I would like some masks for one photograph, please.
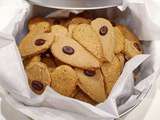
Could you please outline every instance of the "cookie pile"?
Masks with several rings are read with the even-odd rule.
[[[19,48],[23,61],[28,78],[30,87],[35,93],[40,94],[44,91],[46,86],[48,85],[56,91],[62,95],[74,98],[95,105],[105,100],[111,91],[113,86],[122,72],[125,61],[126,61],[135,56],[142,53],[141,45],[137,37],[133,33],[129,31],[127,27],[120,25],[113,26],[107,19],[101,18],[97,18],[93,20],[88,19],[80,17],[76,17],[71,19],[66,20],[58,21],[54,19],[46,19],[37,17],[30,20],[28,26],[29,31],[27,35],[22,39],[19,45]]]

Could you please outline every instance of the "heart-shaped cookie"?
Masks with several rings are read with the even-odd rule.
[[[91,22],[91,25],[92,27],[99,37],[103,48],[104,57],[105,57],[107,61],[111,62],[112,61],[114,57],[115,43],[114,32],[114,28],[113,28],[111,23],[107,20],[103,18],[97,18]]]
[[[84,70],[75,68],[75,70],[78,76],[78,85],[82,90],[83,91],[94,100],[99,103],[104,101],[106,99],[106,95],[104,85],[104,81],[101,71],[99,69],[95,71],[88,70]]]
[[[79,24],[79,26],[78,24],[76,28],[75,26],[73,33],[72,31],[73,35],[72,33],[74,39],[86,49],[92,54],[100,60],[98,61],[102,61],[103,63],[104,59],[102,45],[100,41],[100,39],[96,33],[92,28],[90,25],[86,24]]]
[[[117,26],[119,29],[123,34],[125,38],[125,44],[124,51],[125,57],[127,60],[137,55],[142,54],[142,47],[140,42],[136,35],[127,28],[127,27],[123,25],[119,25]]]
[[[100,64],[98,60],[92,55],[81,46],[81,45],[71,38],[63,36],[59,36],[55,37],[55,42],[52,44],[51,49],[52,52],[55,57],[61,61],[67,64],[69,64],[76,67],[87,69],[92,69],[99,68],[100,66]]]
[[[44,63],[40,62],[33,62],[26,66],[26,70],[25,68],[28,77],[29,83],[30,86],[33,91],[38,94],[41,94],[44,90],[46,86],[46,85],[50,85],[51,81],[51,79],[48,68],[47,67]]]
[[[52,83],[51,81],[51,86],[54,90],[63,95],[67,96],[71,96],[74,91],[76,88],[78,78],[75,71],[69,66],[65,65],[62,65],[58,67],[51,73]]]
[[[54,37],[52,33],[42,33],[32,34],[32,32],[29,32],[21,41],[19,45],[19,49],[22,57],[29,57],[40,54],[40,53],[44,52],[49,49],[54,39],[52,38]]]
[[[118,79],[123,69],[124,63],[125,62],[123,54],[119,54],[115,56],[112,62],[107,62],[102,65],[101,69],[103,74],[105,78],[105,84],[107,85],[105,85],[108,96],[109,95],[112,89],[112,88]]]

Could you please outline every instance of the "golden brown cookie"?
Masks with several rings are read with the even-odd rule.
[[[42,33],[32,34],[32,32],[29,32],[21,41],[19,45],[19,49],[22,57],[28,57],[32,56],[37,55],[45,51],[50,48],[51,45],[53,41],[53,34],[51,33]]]
[[[74,29],[79,25],[76,24],[70,24],[68,27],[68,31],[71,37],[73,37],[73,33]]]
[[[125,52],[125,57],[128,61],[131,57],[132,58],[137,55],[142,54],[142,51],[140,43],[135,42],[131,41],[130,41],[127,39],[125,39],[125,49],[124,54]]]
[[[85,93],[81,90],[79,90],[77,94],[76,94],[74,98],[84,102],[91,103],[89,104],[95,105],[98,103],[93,100]]]
[[[125,57],[127,60],[137,55],[142,54],[142,48],[139,40],[135,34],[129,30],[126,26],[120,25],[116,26],[120,29],[123,34],[125,38],[125,48],[124,49]]]
[[[115,42],[116,40],[115,44],[116,42],[115,49],[116,50],[114,50],[116,54],[121,53],[119,52],[124,52],[125,41],[125,37],[124,36],[117,26],[114,27],[114,28]]]
[[[76,88],[73,92],[70,97],[74,98],[76,95],[80,90],[80,89],[77,85]]]
[[[38,62],[33,62],[26,66],[26,70],[25,68],[28,77],[29,83],[30,86],[33,91],[38,94],[41,94],[44,90],[46,86],[46,85],[50,85],[51,81],[51,79],[48,68],[47,67],[44,63]]]
[[[94,31],[90,25],[86,24],[82,24],[78,25],[75,29],[74,27],[73,33],[73,35],[72,33],[74,39],[86,49],[101,61],[104,61],[104,59],[102,45],[98,36],[95,31]]]
[[[125,59],[124,61],[124,57],[123,54],[119,54],[115,56],[112,62],[109,63],[109,62],[104,63],[101,68],[103,74],[105,78],[106,89],[108,96],[110,92],[111,92],[112,88],[118,79],[123,69]]]
[[[71,96],[75,89],[76,89],[77,81],[78,79],[75,71],[69,66],[65,65],[62,65],[58,67],[51,73],[52,83],[51,81],[51,86],[54,90],[63,95],[67,96]]]
[[[87,69],[92,69],[99,68],[100,66],[100,64],[98,60],[92,55],[87,51],[78,43],[74,40],[68,37],[61,36],[57,36],[56,38],[55,36],[55,41],[52,45],[51,47],[51,51],[56,58],[63,62],[67,64],[69,64],[76,67]]]
[[[83,92],[84,92],[94,100],[99,103],[104,101],[106,99],[106,95],[104,86],[104,82],[102,74],[100,70],[99,69],[95,71],[88,70],[84,70],[75,68],[75,70],[78,76],[78,85]]]
[[[30,63],[35,62],[40,62],[41,60],[40,55],[38,55],[28,58],[24,59],[23,62],[24,66],[26,66]]]
[[[81,17],[75,17],[71,19],[70,18],[67,22],[66,20],[65,26],[67,26],[67,27],[72,24],[76,25],[83,24],[90,24],[92,22],[90,21],[92,20]]]
[[[45,19],[41,17],[36,17],[34,18],[33,18],[30,20],[28,25],[29,31],[31,31],[35,33],[39,33],[48,32],[50,31],[50,23]]]
[[[68,26],[72,24],[77,24],[75,25],[82,24],[90,24],[91,20],[89,19],[88,19],[81,17],[76,17],[72,19],[65,24]]]
[[[91,23],[91,25],[92,27],[99,37],[102,44],[104,56],[105,57],[107,61],[111,62],[113,59],[115,55],[114,56],[115,45],[114,30],[114,28],[113,28],[111,23],[107,20],[103,18],[98,18],[94,20]]]
[[[51,25],[51,30],[55,37],[56,36],[69,36],[69,34],[67,28],[61,25],[53,25],[52,27]]]

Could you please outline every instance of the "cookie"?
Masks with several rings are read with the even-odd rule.
[[[114,28],[113,28],[111,23],[107,20],[103,18],[98,18],[94,20],[91,23],[91,25],[92,27],[99,37],[103,48],[103,51],[105,59],[110,62],[112,61],[115,55],[114,56],[115,45],[114,30]]]
[[[48,32],[50,31],[50,23],[45,19],[41,17],[34,17],[36,18],[32,18],[29,22],[28,27],[29,31],[31,31],[35,33],[39,33]]]
[[[107,95],[109,95],[110,91],[111,93],[112,88],[118,79],[123,69],[124,63],[124,58],[123,54],[119,54],[115,56],[112,62],[107,62],[102,65],[101,70],[105,78],[105,87],[107,88],[105,88],[107,92]]]
[[[86,49],[101,61],[105,60],[104,59],[102,47],[102,45],[98,36],[95,31],[94,31],[90,25],[86,24],[81,24],[79,25],[74,29],[73,34],[73,38]]]
[[[51,47],[51,51],[54,56],[61,61],[67,64],[77,67],[87,69],[92,69],[99,68],[100,66],[100,64],[98,60],[92,55],[81,46],[81,45],[71,38],[63,36],[59,36],[55,37],[55,40]]]
[[[127,60],[137,55],[142,54],[142,48],[139,40],[136,35],[132,32],[126,27],[122,25],[120,25],[116,26],[120,29],[123,34],[125,38],[125,48],[124,49],[125,57]]]
[[[104,86],[104,82],[102,74],[100,70],[99,69],[95,71],[90,70],[86,70],[78,69],[76,68],[75,70],[78,76],[78,85],[83,92],[84,92],[91,98],[95,101],[99,103],[104,101],[106,99],[106,95]]]
[[[86,94],[81,90],[79,90],[77,94],[76,94],[74,98],[84,102],[91,103],[89,104],[95,105],[98,103],[93,100]]]
[[[74,98],[76,96],[80,90],[80,89],[77,85],[76,88],[73,92],[70,97]]]
[[[51,73],[52,83],[51,81],[51,86],[54,90],[63,95],[67,96],[71,96],[75,89],[76,89],[77,81],[78,79],[75,71],[69,66],[65,65],[62,65],[58,67]]]
[[[41,60],[40,55],[35,55],[37,56],[32,56],[34,57],[24,59],[23,62],[24,66],[26,66],[30,63],[35,62],[40,62]]]
[[[89,19],[88,19],[81,17],[76,17],[72,19],[68,22],[68,25],[74,24],[78,24],[76,25],[81,24],[90,24],[91,20]]]
[[[134,41],[130,41],[127,39],[125,39],[125,49],[124,54],[125,52],[125,58],[128,60],[132,58],[137,55],[142,54],[142,51],[140,43],[134,42],[136,41],[132,42]]]
[[[114,49],[115,54],[117,54],[121,52],[124,52],[125,41],[125,37],[124,36],[117,26],[114,27],[114,28],[115,42],[116,40],[115,44],[116,42],[115,47],[115,51]]]
[[[45,51],[50,48],[51,45],[53,41],[53,34],[51,33],[44,33],[38,34],[40,33],[34,34],[31,33],[33,32],[29,32],[21,41],[19,45],[19,49],[22,57],[28,57],[32,56],[37,55]]]
[[[34,62],[30,63],[27,67],[26,65],[26,70],[25,68],[28,77],[29,83],[29,84],[31,88],[35,93],[40,94],[44,91],[46,86],[49,85],[50,85],[51,81],[51,79],[48,68],[47,67],[44,63],[38,62]]]
[[[74,29],[79,25],[76,24],[70,24],[68,27],[68,31],[71,37],[73,37],[73,33]]]
[[[120,53],[116,55],[121,64],[122,68],[122,71],[125,64],[126,60],[125,62],[124,54]]]
[[[52,27],[51,25],[51,30],[55,37],[56,36],[63,36],[61,35],[65,36],[69,36],[69,34],[67,28],[61,25],[53,25]]]

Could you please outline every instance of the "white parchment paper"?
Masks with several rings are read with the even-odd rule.
[[[153,66],[151,45],[153,40],[159,39],[158,33],[159,27],[154,28],[149,26],[156,25],[149,18],[146,13],[142,18],[142,15],[136,10],[140,8],[143,14],[147,12],[145,8],[145,4],[143,2],[137,5],[133,3],[126,3],[130,7],[123,12],[115,8],[111,8],[101,11],[95,11],[97,16],[102,15],[107,18],[114,21],[124,24],[128,26],[139,36],[141,40],[145,41],[143,44],[145,54],[137,56],[127,62],[121,75],[115,85],[112,91],[107,100],[102,103],[95,106],[70,98],[63,96],[59,94],[49,87],[47,87],[44,93],[40,96],[34,95],[30,89],[29,90],[28,82],[18,50],[16,45],[26,33],[26,26],[28,19],[32,16],[40,15],[50,17],[67,16],[69,11],[65,11],[65,10],[53,12],[53,9],[44,8],[38,7],[31,7],[28,3],[24,1],[24,6],[17,9],[16,18],[1,32],[0,30],[0,79],[1,77],[0,84],[5,89],[6,93],[4,97],[14,108],[20,111],[24,114],[36,120],[50,120],[54,119],[59,120],[107,120],[112,120],[119,117],[121,114],[137,105],[141,102],[151,86],[153,81],[157,78],[159,72],[154,70]],[[136,83],[133,78],[133,71],[141,65],[139,70],[138,79]],[[146,42],[149,40],[151,42]]]

